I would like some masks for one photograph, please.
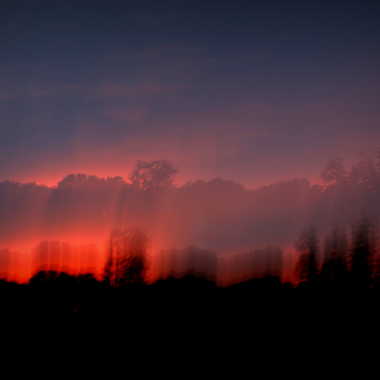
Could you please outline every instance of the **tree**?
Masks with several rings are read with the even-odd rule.
[[[311,229],[305,230],[296,244],[296,247],[300,254],[300,256],[297,267],[298,274],[299,278],[302,282],[306,282],[310,284],[314,283],[317,278],[318,272],[317,258],[319,250],[319,244],[317,236],[314,228],[309,228]]]
[[[326,238],[325,245],[325,256],[321,274],[322,281],[329,286],[344,286],[346,283],[348,273],[347,262],[347,255],[348,245],[345,233],[336,228],[335,228],[331,234]]]
[[[360,288],[366,288],[371,284],[372,270],[372,265],[371,261],[374,256],[374,244],[372,234],[373,233],[371,224],[367,219],[363,219],[354,231],[352,253],[352,258],[351,273],[353,286]]]
[[[340,183],[346,178],[347,174],[344,164],[343,160],[340,158],[336,158],[329,161],[328,162],[323,170],[321,174],[321,177],[325,183],[329,184],[330,183]]]
[[[169,188],[172,185],[174,177],[177,171],[168,161],[162,160],[157,161],[138,161],[136,165],[129,178],[133,186],[139,189],[146,190],[153,190]]]
[[[137,229],[126,229],[122,230],[113,230],[111,233],[108,244],[108,256],[104,271],[104,278],[106,285],[114,287],[118,287],[143,285],[145,281],[146,259],[148,240],[146,235]]]
[[[353,184],[360,185],[364,185],[370,189],[376,187],[376,182],[377,176],[376,165],[372,158],[366,158],[361,160],[353,166],[350,175],[350,179]]]

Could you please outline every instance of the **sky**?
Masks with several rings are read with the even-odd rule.
[[[306,177],[315,180],[328,158],[339,156],[349,159],[378,150],[380,109],[378,100],[380,57],[380,6],[378,1],[223,1],[80,1],[2,1],[0,19],[0,180],[31,181],[53,185],[68,173],[79,173],[126,177],[137,160],[170,160],[179,170],[178,181],[183,182],[201,178],[221,177],[231,179],[252,187],[289,178]]]

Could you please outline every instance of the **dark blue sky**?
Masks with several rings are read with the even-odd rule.
[[[380,4],[374,1],[267,1],[261,5],[238,1],[167,2],[89,1],[2,1],[0,16],[0,179],[33,180],[51,183],[70,172],[86,172],[90,174],[126,176],[136,159],[170,159],[181,170],[180,180],[223,176],[252,185],[292,177],[306,176],[315,177],[326,160],[337,155],[351,157],[378,149],[379,136]]]

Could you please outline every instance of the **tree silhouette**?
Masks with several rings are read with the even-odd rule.
[[[113,230],[111,233],[108,244],[108,256],[104,271],[104,280],[106,285],[114,287],[139,286],[143,285],[145,281],[146,261],[146,256],[148,241],[147,236],[139,230],[133,229],[126,229],[122,230]]]
[[[347,255],[348,245],[345,233],[336,228],[335,228],[331,234],[326,238],[325,245],[325,255],[321,273],[321,279],[324,285],[339,287],[347,285],[348,272],[347,261]]]
[[[359,288],[367,288],[371,284],[372,270],[372,260],[374,256],[373,228],[371,224],[368,220],[364,219],[359,224],[354,231],[352,253],[351,272],[352,282],[353,286]]]
[[[309,284],[314,284],[317,278],[318,272],[317,258],[319,250],[319,244],[317,236],[314,228],[310,228],[304,232],[296,244],[296,247],[300,253],[300,255],[297,267],[298,276],[301,282],[305,282]]]
[[[350,177],[351,182],[356,185],[360,185],[365,187],[369,190],[372,190],[376,188],[376,183],[377,175],[376,164],[372,158],[365,158],[354,164],[351,170]]]
[[[329,184],[334,183],[339,183],[343,181],[346,177],[347,175],[346,169],[345,169],[343,160],[340,158],[336,158],[329,161],[328,162],[323,170],[321,174],[321,179],[322,177],[323,181]]]
[[[177,171],[168,161],[162,160],[148,162],[146,161],[138,161],[133,171],[129,177],[133,186],[139,189],[144,190],[154,190],[167,188],[172,185],[174,176],[177,172]]]

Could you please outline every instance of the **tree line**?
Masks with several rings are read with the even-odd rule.
[[[162,251],[161,255],[164,260],[163,269],[152,282],[147,279],[147,271],[149,267],[148,250],[149,240],[146,234],[137,228],[116,229],[111,232],[107,244],[105,262],[102,275],[97,277],[92,273],[70,274],[56,268],[45,267],[36,271],[26,284],[18,284],[2,279],[0,283],[0,287],[25,287],[70,290],[79,289],[97,289],[104,288],[137,289],[169,288],[174,289],[213,288],[233,289],[244,288],[309,288],[322,289],[326,288],[359,289],[376,288],[380,286],[380,262],[377,250],[376,226],[367,219],[363,219],[354,226],[349,234],[342,228],[336,227],[323,237],[319,237],[316,229],[311,227],[304,230],[294,245],[296,250],[293,254],[297,259],[293,269],[293,281],[283,281],[283,251],[275,246],[248,252],[244,257],[250,258],[235,267],[237,271],[244,269],[247,273],[246,278],[240,281],[223,282],[223,276],[228,276],[228,271],[232,271],[233,265],[239,263],[239,258],[232,256],[225,266],[214,252],[193,247],[183,250]]]

